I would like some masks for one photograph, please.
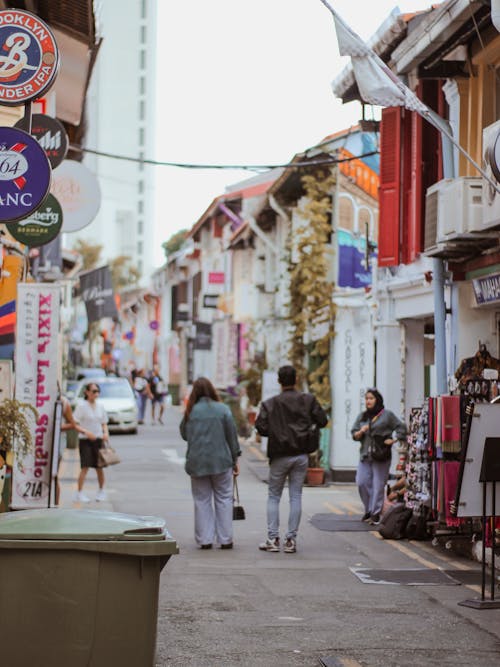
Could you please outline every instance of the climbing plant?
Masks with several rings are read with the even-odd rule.
[[[334,286],[328,275],[331,262],[330,241],[331,228],[330,219],[332,207],[331,194],[336,181],[332,172],[321,170],[301,177],[305,195],[303,205],[299,208],[299,213],[304,222],[295,232],[292,242],[293,250],[290,254],[290,295],[289,314],[291,325],[291,361],[301,378],[306,378],[310,389],[325,408],[329,408],[331,403],[330,370],[330,341],[334,334],[334,321],[335,309],[332,299]]]

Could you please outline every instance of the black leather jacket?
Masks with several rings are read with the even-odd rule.
[[[268,437],[267,455],[270,460],[284,456],[294,456],[304,451],[299,442],[301,436],[314,422],[319,427],[325,427],[328,421],[327,415],[313,395],[297,391],[295,388],[285,389],[279,394],[265,401],[261,406],[255,424],[256,430],[260,435]]]

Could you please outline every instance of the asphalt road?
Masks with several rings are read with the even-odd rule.
[[[189,480],[182,467],[185,445],[178,434],[179,408],[168,408],[164,426],[144,425],[137,436],[112,436],[113,443],[121,455],[122,463],[107,470],[109,502],[91,502],[90,507],[129,513],[161,516],[179,545],[181,554],[172,557],[161,574],[156,667],[251,667],[296,666],[357,667],[449,666],[498,667],[500,660],[500,610],[478,610],[457,605],[462,600],[479,597],[480,565],[427,543],[382,541],[375,532],[330,532],[316,529],[309,521],[314,514],[356,515],[361,509],[354,485],[304,488],[303,513],[297,554],[259,552],[257,544],[265,538],[265,510],[267,487],[262,480],[266,466],[257,447],[244,445],[239,494],[248,519],[235,523],[235,548],[231,551],[200,551],[193,540],[193,511]],[[440,575],[441,570],[454,572],[454,581],[432,585],[363,584],[350,568],[423,570],[423,576]],[[68,449],[64,458],[62,506],[71,506],[78,466],[76,452]],[[91,470],[85,490],[94,498],[97,486]]]

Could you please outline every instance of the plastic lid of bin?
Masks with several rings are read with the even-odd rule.
[[[83,510],[51,508],[18,511],[0,514],[0,540],[65,540],[80,541],[84,540],[101,541],[154,541],[172,539],[165,527],[165,522],[162,518],[151,516],[142,516],[93,510]]]

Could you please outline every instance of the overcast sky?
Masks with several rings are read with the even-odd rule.
[[[344,106],[332,96],[331,83],[349,60],[339,57],[333,19],[326,7],[317,0],[158,0],[158,71],[157,152],[153,159],[186,163],[221,164],[280,164],[330,134],[355,124],[361,116],[361,106],[356,102]],[[190,228],[216,196],[223,193],[226,186],[252,176],[254,172],[204,170],[200,171],[157,166],[157,216],[156,231],[157,263],[162,264],[161,243],[181,228]],[[361,37],[368,39],[396,6],[403,12],[428,8],[432,2],[419,0],[329,0],[331,4]]]

